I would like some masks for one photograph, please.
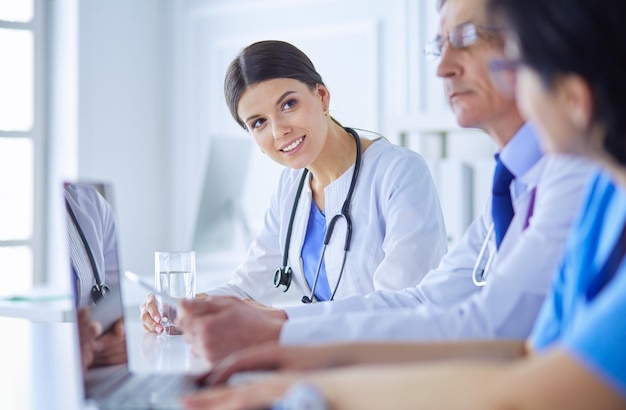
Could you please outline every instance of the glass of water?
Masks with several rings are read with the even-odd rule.
[[[155,285],[156,289],[177,299],[190,299],[195,297],[196,289],[196,264],[194,251],[176,251],[172,252],[155,252]],[[161,322],[167,334],[181,334],[174,324],[176,319],[176,306],[171,306],[157,296],[157,300],[162,318]]]

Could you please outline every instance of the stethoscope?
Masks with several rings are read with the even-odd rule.
[[[349,189],[340,213],[333,216],[329,223],[327,231],[324,238],[322,252],[318,262],[314,279],[309,296],[302,296],[302,302],[307,304],[313,302],[314,295],[327,246],[330,241],[336,223],[340,220],[345,220],[347,230],[344,245],[343,257],[340,271],[336,284],[329,300],[333,300],[343,274],[347,255],[350,247],[352,232],[352,224],[349,209],[354,189],[357,181],[360,168],[361,158],[361,144],[359,136],[356,131],[350,128],[343,128],[354,137],[356,145],[356,157],[354,169]],[[283,292],[286,292],[290,287],[293,277],[293,271],[288,265],[288,255],[293,225],[298,204],[309,171],[305,168],[302,174],[293,204],[283,253],[282,266],[276,269],[273,282],[275,287],[285,286]]]
[[[103,284],[101,281],[96,262],[91,248],[70,205],[66,198],[65,202],[67,210],[74,225],[80,237],[89,260],[89,261],[96,284],[91,289],[91,297],[94,303],[98,303],[110,290],[108,286]]]
[[[474,284],[479,287],[485,286],[486,282],[487,275],[495,258],[496,252],[488,252],[486,263],[482,269],[480,267],[485,257],[485,255],[488,251],[489,244],[495,232],[495,227],[493,222],[489,228],[488,228],[485,239],[482,245],[478,256],[472,271],[472,280]]]
[[[496,251],[488,251],[489,244],[495,235],[495,226],[492,222],[488,229],[483,243],[472,271],[472,280],[474,284],[479,287],[485,286],[487,276],[491,269],[497,253]],[[536,187],[531,190],[530,205],[528,209],[522,230],[525,230],[529,225],[530,219],[534,213],[534,208],[536,193]],[[485,265],[482,269],[480,268],[487,252],[488,252]]]

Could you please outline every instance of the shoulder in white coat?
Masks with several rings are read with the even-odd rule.
[[[438,269],[430,273],[424,282],[415,288],[399,292],[377,292],[367,297],[356,297],[330,304],[320,304],[314,308],[318,316],[312,319],[303,308],[288,310],[289,320],[284,327],[281,336],[282,343],[358,340],[438,340],[462,338],[523,338],[528,335],[544,297],[548,290],[552,275],[561,258],[567,236],[576,216],[590,177],[596,167],[582,160],[563,155],[544,159],[534,190],[533,212],[528,221],[528,227],[524,227],[528,214],[520,209],[503,244],[492,273],[484,287],[476,287],[463,299],[436,299],[437,292],[442,294],[451,288],[468,286],[481,234],[491,222],[487,214],[475,221],[466,235],[473,236],[460,245],[468,248],[452,250],[453,261],[447,255]],[[442,271],[442,266],[456,269]]]
[[[446,250],[446,233],[435,187],[426,164],[417,153],[394,145],[383,139],[378,139],[364,153],[360,172],[350,206],[353,234],[344,272],[336,295],[337,299],[369,293],[379,289],[400,289],[417,284],[429,269],[435,267]],[[251,298],[264,303],[271,303],[274,297],[281,293],[272,286],[274,271],[281,265],[292,208],[302,170],[285,169],[282,174],[265,217],[264,225],[249,249],[248,257],[235,271],[229,284],[209,292],[213,294],[227,294]],[[300,254],[305,235],[311,198],[310,185],[306,183],[298,205],[290,243],[288,264],[294,272],[294,280],[289,291],[301,296],[307,294],[308,287],[302,273]],[[327,249],[325,260],[330,287],[336,283],[343,252],[345,226],[342,221],[336,228]],[[352,168],[325,190],[327,222],[340,210],[348,191]]]

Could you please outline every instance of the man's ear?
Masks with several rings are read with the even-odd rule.
[[[568,116],[573,125],[582,130],[588,129],[591,125],[593,120],[594,102],[592,90],[588,82],[578,75],[572,74],[567,74],[556,80],[560,83],[558,85],[561,91],[561,96],[564,100]]]

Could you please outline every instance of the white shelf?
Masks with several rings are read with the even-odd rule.
[[[7,317],[22,318],[37,322],[70,322],[75,320],[75,313],[73,308],[73,304],[69,296],[67,300],[43,301],[14,301],[0,300],[0,316]]]

